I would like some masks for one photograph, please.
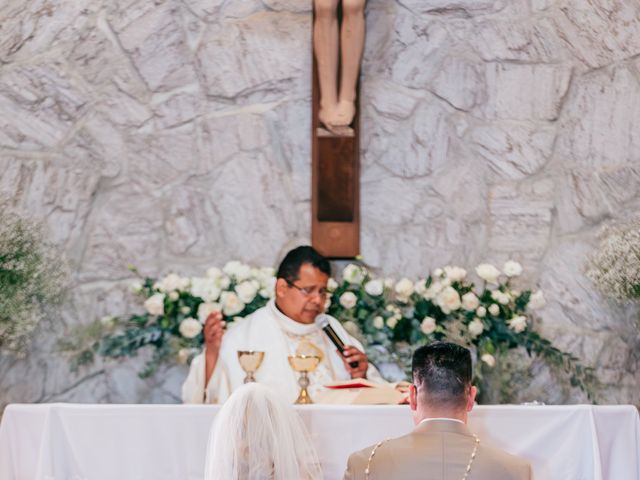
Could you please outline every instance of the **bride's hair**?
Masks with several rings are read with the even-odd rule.
[[[320,480],[322,476],[318,458],[307,431],[297,413],[280,395],[267,386],[256,383],[250,383],[237,389],[224,404],[214,421],[210,435],[205,470],[205,480]]]

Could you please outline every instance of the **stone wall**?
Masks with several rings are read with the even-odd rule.
[[[46,223],[53,241],[65,251],[74,272],[69,299],[61,314],[51,318],[36,335],[31,353],[26,359],[0,358],[0,404],[20,401],[177,402],[183,369],[171,368],[144,382],[135,377],[139,362],[98,364],[73,375],[56,350],[56,339],[75,324],[140,308],[127,292],[132,262],[146,275],[203,273],[204,267],[235,259],[272,266],[288,248],[310,238],[310,128],[311,2],[307,0],[5,0],[0,7],[0,195]],[[640,404],[637,311],[611,304],[597,294],[580,270],[602,224],[631,217],[640,207],[640,6],[635,0],[369,0],[362,84],[362,254],[369,265],[387,275],[416,277],[448,262],[471,268],[478,262],[517,259],[525,265],[524,285],[541,285],[549,301],[538,327],[558,345],[596,366],[604,385],[601,401]],[[585,400],[579,392],[551,387],[538,379],[525,394],[561,403]]]

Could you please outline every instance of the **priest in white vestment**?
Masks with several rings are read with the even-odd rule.
[[[322,358],[316,370],[309,374],[311,397],[319,387],[326,383],[353,378],[367,378],[372,381],[384,381],[376,368],[369,364],[362,345],[347,332],[335,318],[327,316],[332,327],[347,346],[343,355],[339,353],[328,337],[314,322],[317,316],[323,313],[327,296],[327,283],[331,273],[329,262],[311,247],[303,246],[290,251],[285,257],[278,269],[274,300],[244,319],[234,322],[225,333],[221,314],[217,312],[210,315],[205,326],[205,350],[192,361],[189,374],[181,389],[184,403],[223,403],[235,388],[241,386],[246,375],[238,361],[237,352],[243,350],[265,351],[263,363],[254,375],[257,381],[270,385],[280,391],[293,402],[297,397],[300,390],[298,383],[299,374],[293,371],[288,362],[288,356],[298,354],[317,355]]]

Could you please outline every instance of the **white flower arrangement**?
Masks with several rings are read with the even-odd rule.
[[[362,340],[373,363],[396,363],[406,372],[410,367],[410,347],[446,338],[469,345],[475,353],[481,367],[476,373],[482,374],[482,368],[492,368],[499,364],[501,355],[510,349],[521,347],[565,365],[576,359],[561,352],[533,331],[531,312],[545,306],[542,291],[515,291],[510,286],[511,279],[522,274],[522,267],[516,262],[507,262],[502,272],[489,263],[481,264],[474,270],[483,281],[476,284],[470,280],[466,270],[456,266],[446,266],[421,279],[402,278],[398,281],[388,277],[374,277],[364,266],[351,264],[344,269],[342,282],[330,279],[328,283],[327,313],[337,318],[351,334]],[[273,269],[254,268],[233,260],[220,269],[213,267],[208,269],[205,277],[194,277],[187,280],[173,273],[156,282],[149,278],[135,288],[144,298],[145,313],[123,321],[116,320],[110,334],[103,337],[100,350],[103,355],[115,357],[134,354],[141,347],[152,344],[159,353],[152,361],[170,358],[180,361],[188,360],[203,344],[203,324],[212,312],[221,311],[226,322],[236,322],[265,304],[273,295],[275,281]],[[147,374],[153,371],[153,365],[149,365]]]

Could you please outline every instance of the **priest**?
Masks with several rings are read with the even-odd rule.
[[[362,345],[347,332],[335,318],[328,317],[331,326],[346,345],[342,354],[336,348],[325,333],[314,323],[317,316],[324,312],[328,297],[327,285],[331,272],[330,262],[309,246],[300,246],[288,252],[278,268],[274,299],[265,306],[243,319],[235,322],[226,331],[221,312],[212,313],[207,319],[204,330],[205,348],[191,363],[189,374],[182,387],[182,398],[185,403],[223,403],[232,391],[242,385],[245,375],[239,364],[237,352],[249,350],[265,352],[264,360],[254,375],[258,382],[268,384],[280,391],[293,402],[299,393],[298,374],[292,370],[288,362],[288,356],[297,354],[316,355],[321,359],[317,368],[309,374],[311,395],[320,386],[326,383],[354,378],[367,378],[372,381],[383,381],[376,368],[369,364]]]

